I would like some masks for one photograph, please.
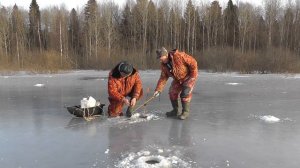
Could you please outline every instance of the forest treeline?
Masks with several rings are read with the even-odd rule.
[[[159,67],[159,63],[155,58],[155,50],[163,46],[170,50],[176,48],[192,55],[197,59],[199,68],[214,71],[237,71],[245,73],[267,73],[300,72],[300,1],[289,1],[285,4],[281,4],[279,0],[264,0],[263,6],[256,6],[246,3],[235,4],[230,0],[223,8],[217,0],[212,2],[185,0],[129,0],[121,7],[111,0],[98,2],[94,0],[87,0],[85,7],[68,11],[65,6],[47,8],[40,10],[36,0],[32,0],[28,10],[20,8],[16,4],[12,7],[0,6],[0,70],[56,71],[66,69],[111,69],[113,65],[122,60],[126,60],[132,63],[139,69],[155,69]]]

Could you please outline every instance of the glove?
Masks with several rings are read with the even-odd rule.
[[[182,93],[181,91],[180,97],[183,98],[187,98],[191,91],[191,88],[187,86],[183,86]]]
[[[155,91],[153,95],[154,97],[158,97],[160,95],[160,91]]]

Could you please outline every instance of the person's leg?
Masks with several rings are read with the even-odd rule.
[[[108,113],[109,117],[114,117],[121,116],[123,115],[122,110],[122,108],[124,104],[122,101],[117,101],[109,99],[110,105],[109,103],[108,109]]]
[[[170,87],[169,92],[169,96],[173,109],[170,111],[166,113],[167,117],[170,117],[179,115],[179,110],[178,110],[179,108],[178,97],[181,91],[182,87],[178,81],[174,80],[173,80]]]
[[[182,114],[178,117],[183,120],[184,120],[189,116],[190,108],[190,104],[192,97],[192,92],[195,85],[195,80],[191,80],[185,83],[183,83],[182,87],[182,91],[180,95],[182,106]]]

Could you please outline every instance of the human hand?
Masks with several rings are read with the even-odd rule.
[[[136,102],[136,98],[133,98],[130,103],[130,106],[135,106]]]
[[[160,91],[155,91],[153,95],[154,97],[158,97],[160,95]]]
[[[130,104],[129,100],[128,99],[124,97],[122,100],[122,102],[129,106]]]

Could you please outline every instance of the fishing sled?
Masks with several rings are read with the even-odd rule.
[[[99,105],[94,107],[88,108],[81,108],[81,106],[79,105],[66,107],[69,113],[76,116],[77,117],[88,117],[96,115],[102,115],[103,113],[103,108],[105,105],[106,104],[101,104]]]

